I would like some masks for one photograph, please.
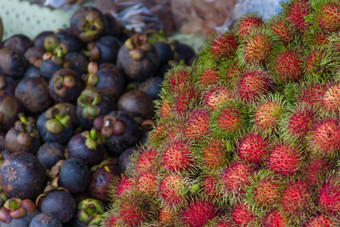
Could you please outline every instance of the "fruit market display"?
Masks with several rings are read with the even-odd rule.
[[[239,18],[233,29],[216,35],[199,54],[199,58],[190,67],[179,66],[167,72],[162,87],[160,100],[156,102],[156,126],[149,134],[146,143],[133,152],[131,163],[124,174],[111,184],[111,208],[105,215],[103,226],[244,226],[301,226],[305,227],[328,226],[340,226],[340,36],[340,2],[335,0],[289,0],[282,3],[282,12],[266,21],[257,13],[249,13]]]
[[[72,16],[69,28],[42,32],[32,39],[22,34],[13,35],[0,43],[0,227],[31,227],[46,226],[50,227],[69,226],[98,226],[102,224],[102,214],[109,209],[110,192],[109,184],[120,179],[121,174],[130,165],[129,156],[136,147],[146,141],[147,135],[153,126],[154,108],[153,101],[159,98],[160,87],[166,70],[178,64],[189,64],[195,56],[194,50],[188,45],[178,42],[168,42],[166,38],[157,33],[149,34],[140,34],[126,31],[113,17],[103,13],[94,7],[80,7]]]

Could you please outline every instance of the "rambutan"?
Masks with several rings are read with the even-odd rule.
[[[324,93],[321,99],[321,108],[322,112],[328,114],[326,115],[331,116],[333,115],[334,117],[339,116],[340,112],[340,83],[335,83],[331,85],[330,85],[326,91]]]
[[[203,162],[202,164],[203,169],[214,170],[218,169],[218,167],[220,167],[225,163],[226,159],[226,150],[223,145],[221,140],[213,138],[205,147],[204,146],[202,157]]]
[[[201,138],[203,136],[208,135],[210,131],[209,124],[210,118],[210,114],[205,110],[201,108],[200,109],[196,109],[191,112],[190,113],[185,127],[184,130],[185,135],[190,139],[194,139],[193,140]]]
[[[244,47],[240,49],[239,55],[241,60],[244,59],[245,64],[246,63],[258,63],[262,64],[266,62],[272,49],[273,49],[273,41],[270,36],[264,33],[258,32],[251,36],[245,41],[244,46]]]
[[[327,217],[321,214],[322,215],[319,215],[311,219],[306,226],[307,227],[329,227],[333,226],[334,222],[333,224],[332,221]]]
[[[330,32],[338,31],[340,28],[340,6],[339,2],[333,1],[328,1],[330,2],[326,2],[320,6],[317,6],[316,19],[317,22],[320,27]]]
[[[327,119],[323,121],[316,123],[313,129],[308,137],[308,143],[309,141],[308,147],[312,152],[318,155],[325,156],[323,155],[329,156],[336,155],[340,150],[340,123],[339,119]]]
[[[311,26],[311,24],[307,22],[305,18],[306,16],[311,14],[312,10],[312,8],[309,2],[309,0],[292,0],[286,5],[284,7],[285,14],[287,15],[287,18],[292,25],[297,29],[302,32],[306,30],[307,28]]]
[[[207,197],[211,199],[210,201],[213,201],[218,203],[221,202],[222,198],[222,194],[220,189],[221,187],[219,180],[220,176],[215,174],[215,175],[210,174],[202,178],[202,187]]]
[[[132,177],[124,176],[123,175],[117,185],[116,189],[116,193],[115,193],[117,197],[122,197],[126,195],[130,194],[135,190],[136,182],[136,178]]]
[[[219,75],[217,70],[213,68],[209,68],[207,69],[201,73],[199,78],[200,84],[202,84],[204,86],[214,85],[217,84],[220,79],[221,79]]]
[[[171,112],[171,107],[172,109],[170,101],[166,99],[163,99],[160,105],[159,109],[159,113],[160,117],[164,119],[169,117]]]
[[[238,41],[236,36],[231,32],[224,32],[226,33],[220,35],[215,39],[211,45],[211,54],[219,59],[224,58],[228,58],[236,54],[235,53],[235,52],[238,46]]]
[[[159,214],[158,221],[161,227],[162,226],[176,226],[176,225],[179,221],[179,215],[177,210],[171,209],[164,207],[163,206],[160,210]]]
[[[177,113],[179,117],[184,117],[188,111],[192,110],[198,100],[197,98],[198,96],[197,91],[192,88],[188,88],[188,89],[182,91],[176,96],[175,97],[175,106],[174,106]]]
[[[256,101],[262,96],[268,93],[271,89],[273,84],[272,83],[272,78],[264,72],[262,71],[256,70],[252,70],[254,71],[248,71],[244,72],[244,74],[240,79],[238,82],[237,87],[237,96],[241,98],[243,101],[248,102],[252,102]]]
[[[318,203],[320,208],[324,211],[333,216],[334,215],[335,216],[339,214],[340,210],[340,186],[339,188],[340,179],[339,175],[337,176],[329,176],[327,181],[322,187],[319,193]]]
[[[286,214],[295,216],[296,218],[300,216],[302,218],[301,214],[307,212],[311,201],[310,202],[311,192],[307,183],[303,181],[296,181],[288,184],[288,186],[284,191],[282,195],[282,199],[281,203],[283,210]]]
[[[330,167],[329,164],[328,160],[326,160],[323,158],[318,158],[312,159],[314,158],[310,157],[311,158],[306,165],[304,171],[303,169],[303,173],[306,177],[306,179],[310,185],[315,186],[319,185],[322,181],[325,176],[324,177],[324,173],[328,171]]]
[[[194,163],[193,154],[190,148],[189,144],[188,144],[184,142],[174,142],[174,143],[168,146],[164,152],[164,154],[162,157],[163,166],[162,167],[166,170],[173,172],[180,171],[184,171],[189,169],[193,164]]]
[[[247,226],[252,224],[250,223],[256,219],[256,217],[252,212],[249,206],[241,203],[241,204],[236,205],[232,211],[232,218],[234,223],[241,226]]]
[[[238,23],[235,26],[236,33],[241,37],[244,38],[250,35],[251,31],[258,28],[264,24],[264,22],[262,18],[257,14],[247,14],[239,19]]]
[[[186,195],[188,191],[187,186],[187,180],[183,177],[177,174],[172,174],[165,176],[160,185],[160,198],[162,199],[165,206],[176,208],[181,206],[182,205],[186,204],[186,199],[187,201]]]
[[[136,170],[139,174],[153,170],[157,165],[159,161],[157,155],[158,152],[155,150],[144,150],[139,156],[137,160],[136,161],[135,166]]]
[[[231,91],[228,89],[224,87],[221,87],[217,88],[212,88],[209,90],[204,94],[204,98],[203,100],[204,104],[214,110],[216,110],[219,106],[222,103],[230,99],[231,99]]]
[[[280,211],[276,210],[269,212],[264,218],[262,223],[263,223],[262,225],[266,227],[284,227],[288,226],[288,222],[285,216],[282,215]]]
[[[295,51],[291,50],[287,50],[278,54],[275,59],[273,63],[274,72],[274,78],[276,83],[279,84],[295,81],[302,79],[304,71],[303,68],[303,62],[301,56]]]
[[[323,96],[324,93],[327,87],[325,84],[320,84],[317,83],[308,85],[302,87],[301,90],[300,94],[298,96],[298,102],[306,105],[312,107],[319,105]]]
[[[214,218],[217,214],[217,207],[210,203],[210,202],[199,200],[195,201],[192,201],[184,210],[181,216],[182,218],[183,223],[187,226],[194,227],[199,227],[203,226],[210,220]]]
[[[230,85],[234,85],[234,82],[238,80],[243,74],[243,70],[241,69],[237,63],[233,63],[224,68],[225,74],[225,78],[228,79],[226,80],[232,84]]]
[[[149,171],[147,172],[141,173],[138,177],[136,184],[137,190],[140,192],[146,193],[149,195],[155,195],[155,192],[158,190],[159,186],[159,182],[157,174],[153,171]]]
[[[288,21],[281,17],[274,17],[271,22],[270,25],[273,33],[279,37],[282,42],[286,45],[288,45],[293,39],[294,34],[295,36],[295,32],[293,28],[289,23]]]
[[[191,81],[193,77],[191,70],[189,68],[185,68],[183,67],[182,69],[174,71],[172,70],[168,71],[165,77],[164,82],[164,87],[168,89],[165,89],[171,93],[176,93],[183,90],[183,89],[187,88]]]
[[[284,176],[287,175],[292,175],[296,173],[300,170],[302,161],[301,152],[298,148],[285,144],[278,144],[272,151],[269,158],[269,169],[276,173],[278,173]]]
[[[249,162],[255,163],[259,163],[265,159],[267,154],[269,153],[269,144],[270,146],[268,139],[259,134],[258,134],[254,132],[248,134],[243,138],[242,138],[238,146],[239,156],[243,159]]]

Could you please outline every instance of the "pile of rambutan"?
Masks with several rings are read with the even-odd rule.
[[[157,113],[155,128],[149,134],[147,143],[141,146],[131,157],[131,165],[123,176],[111,186],[112,208],[106,213],[104,226],[269,226],[306,226],[310,227],[340,226],[340,43],[340,2],[336,0],[290,0],[282,3],[282,12],[268,20],[255,13],[245,15],[238,20],[233,30],[216,35],[200,53],[198,58],[191,67],[177,67],[167,73],[161,94],[162,99],[156,103]]]

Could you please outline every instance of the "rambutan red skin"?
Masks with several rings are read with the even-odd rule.
[[[237,92],[239,97],[243,100],[247,102],[252,102],[258,100],[261,96],[266,94],[271,90],[272,86],[272,82],[271,78],[264,73],[262,72],[256,71],[252,71],[254,72],[245,72],[244,76],[241,78],[238,84]]]
[[[281,196],[281,192],[279,184],[273,179],[269,177],[267,177],[257,183],[256,186],[254,193],[254,198],[256,202],[257,202],[259,206],[271,206],[277,203],[279,199]]]
[[[188,170],[193,164],[193,155],[191,150],[190,149],[189,145],[183,142],[175,142],[175,143],[171,145],[165,150],[163,158],[163,167],[168,170],[173,172],[177,171],[181,171]]]
[[[321,7],[320,12],[317,16],[317,22],[320,27],[330,32],[338,31],[340,28],[340,4],[336,4],[335,2],[329,2],[331,3],[326,3],[322,6]]]
[[[238,145],[239,154],[241,158],[253,163],[260,163],[265,157],[268,152],[269,146],[269,140],[260,135],[255,133],[251,133],[251,134],[245,136],[241,141],[239,147]]]
[[[158,161],[157,156],[157,151],[155,150],[146,150],[148,151],[144,151],[139,157],[136,163],[136,168],[139,174],[140,173],[150,171],[154,168]]]
[[[237,29],[236,27],[239,36],[243,38],[249,35],[250,35],[251,31],[255,29],[260,27],[264,23],[262,19],[262,18],[253,15],[242,18],[241,20],[237,26]]]
[[[295,0],[291,2],[288,7],[288,13],[287,17],[291,24],[293,24],[299,31],[303,31],[307,29],[310,25],[304,18],[305,16],[309,15],[312,10],[312,8],[309,2],[309,0]]]
[[[318,202],[320,207],[327,212],[332,215],[338,215],[340,211],[340,191],[339,184],[339,179],[338,177],[338,182],[336,182],[336,178],[330,178],[328,183],[324,184],[321,190],[320,190]]]
[[[292,29],[293,28],[290,28],[287,22],[282,19],[278,19],[278,20],[274,22],[271,26],[273,33],[280,37],[280,38],[285,45],[288,45],[291,41],[293,38],[294,33]]]
[[[210,169],[216,169],[221,166],[224,162],[225,158],[225,152],[226,152],[220,140],[216,139],[214,139],[207,145],[203,151],[203,158],[205,166],[206,166]]]
[[[279,102],[275,101],[268,101],[263,103],[258,107],[256,111],[255,116],[256,125],[263,130],[276,129],[278,126],[278,121],[283,111],[283,108]]]
[[[212,55],[220,59],[221,58],[227,58],[232,56],[235,55],[235,52],[238,46],[238,42],[237,38],[233,33],[227,32],[216,38],[216,39],[212,44],[212,50],[211,48],[212,54]]]
[[[188,111],[192,108],[194,103],[197,99],[197,95],[195,90],[191,89],[187,89],[187,90],[181,92],[175,99],[175,109],[179,115],[179,116],[183,116],[184,115],[186,111]]]
[[[117,185],[116,194],[118,197],[122,197],[123,195],[131,193],[132,189],[135,187],[136,183],[135,184],[135,179],[131,177],[127,177],[125,176],[123,177],[122,177]]]
[[[217,109],[220,104],[230,99],[231,97],[231,92],[226,88],[222,87],[220,88],[214,88],[210,90],[206,93],[203,101],[205,102],[203,103],[213,109]]]
[[[307,227],[331,227],[333,223],[332,222],[329,218],[323,215],[319,215],[315,217],[310,220],[306,226]]]
[[[276,173],[278,173],[282,175],[292,175],[298,172],[302,164],[300,164],[301,160],[300,153],[298,149],[290,146],[281,144],[281,145],[276,146],[273,150],[270,155],[269,162],[269,168]]]
[[[218,177],[214,176],[208,176],[204,178],[202,182],[203,188],[205,192],[206,195],[211,198],[214,199],[218,198],[220,193],[219,193],[220,191],[216,188],[218,188],[219,180],[218,182]]]
[[[283,82],[297,81],[301,79],[303,75],[303,72],[302,61],[300,57],[297,52],[291,51],[286,51],[281,53],[276,57],[275,62],[275,66],[274,66],[278,81]]]
[[[231,132],[236,131],[241,127],[242,123],[240,110],[236,107],[231,107],[233,106],[222,109],[222,110],[217,119],[217,123],[220,129],[226,131]]]
[[[200,77],[200,83],[205,86],[212,85],[216,84],[219,80],[220,78],[216,69],[208,69],[203,72],[202,73]]]
[[[255,216],[250,210],[248,206],[243,204],[240,204],[236,206],[235,207],[232,211],[232,215],[233,219],[234,222],[239,225],[246,226],[255,218]]]
[[[149,171],[150,172],[145,172],[139,175],[137,182],[137,189],[142,192],[150,194],[154,193],[157,190],[159,186],[159,181],[158,181],[156,173]]]
[[[214,218],[217,214],[217,208],[213,205],[208,202],[202,201],[195,201],[190,204],[184,211],[182,215],[182,219],[184,223],[188,226],[193,227],[199,227],[203,226],[210,220]]]
[[[333,112],[337,114],[339,114],[340,108],[340,83],[334,83],[336,84],[332,84],[327,90],[326,89],[321,100],[321,108],[324,108],[327,112],[331,113]]]
[[[250,165],[242,163],[232,163],[227,169],[223,171],[222,180],[227,191],[231,193],[236,193],[243,194],[245,185],[249,185],[250,177],[254,174],[254,170],[253,169]]]
[[[180,70],[172,74],[169,75],[171,75],[169,78],[169,82],[168,84],[170,85],[169,90],[171,92],[177,92],[182,90],[186,86],[186,82],[190,81],[192,74],[188,72],[183,70],[181,72]]]
[[[265,34],[261,33],[257,34],[246,42],[245,45],[244,55],[246,63],[263,63],[268,60],[267,59],[271,50],[272,50],[272,42],[269,36]]]
[[[310,185],[316,186],[317,185],[320,183],[321,183],[321,177],[323,177],[323,173],[329,169],[329,163],[325,159],[319,158],[318,159],[312,160],[307,164],[305,170],[303,171],[304,175],[308,178],[306,178]]]
[[[177,206],[179,204],[184,203],[185,199],[182,190],[185,185],[184,179],[178,175],[167,175],[162,181],[160,185],[160,197],[165,201],[167,205],[173,206]]]
[[[119,219],[121,219],[123,223],[128,225],[131,226],[137,226],[144,221],[146,221],[148,217],[147,211],[143,209],[140,208],[138,202],[136,201],[125,201],[120,205],[119,210],[119,215],[120,213]]]
[[[310,202],[311,193],[309,189],[309,187],[307,183],[303,181],[297,181],[288,185],[288,186],[283,193],[281,205],[285,213],[296,216],[298,215],[306,209]]]
[[[263,223],[263,226],[268,227],[286,227],[287,225],[287,221],[283,215],[278,211],[273,211],[271,212],[265,216]]]
[[[312,85],[310,85],[302,89],[301,93],[299,96],[298,101],[301,103],[306,104],[310,106],[316,106],[319,104],[320,104],[322,97],[326,89],[326,85],[314,84]]]
[[[203,109],[196,109],[190,113],[190,116],[185,127],[184,132],[187,137],[191,139],[198,139],[205,135],[209,134],[210,130],[209,125],[210,118],[210,114],[206,111]]]
[[[288,121],[288,125],[287,129],[290,134],[300,140],[302,140],[307,134],[311,129],[313,124],[314,118],[314,113],[310,110],[298,110],[292,114],[289,118]]]

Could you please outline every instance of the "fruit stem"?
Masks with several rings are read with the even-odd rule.
[[[12,210],[15,210],[19,208],[20,207],[15,200],[12,200],[9,204]]]
[[[22,115],[19,116],[20,121],[26,125],[29,123],[26,116]]]
[[[98,135],[97,131],[95,129],[91,129],[90,133],[90,137],[94,140],[96,140]]]

